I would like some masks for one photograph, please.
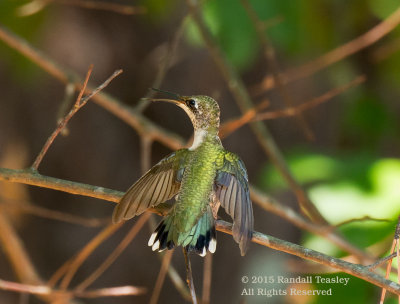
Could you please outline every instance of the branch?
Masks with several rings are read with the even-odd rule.
[[[53,142],[58,135],[66,126],[69,121],[90,99],[103,89],[116,77],[122,73],[121,69],[114,72],[108,79],[95,89],[88,95],[83,98],[82,97],[86,89],[87,84],[93,68],[92,64],[88,71],[81,90],[75,103],[70,111],[58,124],[57,128],[53,132],[46,142],[33,164],[32,163],[31,169],[36,171],[46,153]]]
[[[325,265],[362,279],[380,287],[384,288],[395,294],[400,295],[400,285],[392,281],[386,279],[381,276],[369,271],[368,266],[365,266],[344,261],[311,249],[267,235],[254,231],[252,241],[263,246],[273,249],[291,254],[307,260],[313,261],[317,263]],[[228,234],[232,234],[232,224],[226,222],[218,219],[216,226],[217,230]]]
[[[4,203],[4,209],[11,209],[15,210],[39,217],[65,222],[71,224],[79,225],[89,227],[99,227],[111,223],[111,219],[109,217],[97,218],[92,218],[84,217],[68,213],[45,208],[28,203],[24,203],[19,201],[5,199],[4,198],[4,202],[0,202],[2,208]]]
[[[73,194],[86,196],[105,200],[118,203],[124,193],[122,192],[96,186],[69,181],[46,176],[30,170],[17,170],[0,168],[0,180],[22,183],[61,191]],[[261,192],[252,186],[251,197],[254,202],[259,204],[265,209],[270,211],[286,219],[301,228],[316,234],[322,235],[335,244],[344,250],[353,254],[362,260],[366,259],[370,261],[370,257],[335,233],[330,225],[324,225],[314,224],[299,215],[293,210],[283,206],[273,201],[267,197]],[[158,208],[151,211],[161,214],[166,211]]]
[[[32,170],[17,170],[2,168],[0,168],[0,180],[12,182],[16,182],[35,186],[57,190],[77,195],[81,195],[105,200],[115,202],[119,202],[124,193],[119,191],[108,189],[101,187],[70,181],[55,178],[42,175]]]
[[[372,256],[366,253],[350,243],[345,241],[336,234],[332,229],[334,227],[327,225],[323,225],[311,222],[296,212],[291,208],[280,204],[271,198],[266,196],[259,190],[252,186],[250,186],[250,190],[251,200],[265,210],[273,213],[292,223],[301,229],[303,229],[317,235],[321,236],[345,251],[351,253],[365,263],[373,260]]]
[[[149,304],[157,304],[159,300],[159,296],[163,285],[165,281],[165,279],[168,269],[170,266],[171,260],[174,250],[168,250],[164,255],[162,259],[162,262],[159,273],[157,277],[155,285],[150,299]]]
[[[132,241],[136,236],[146,222],[149,218],[151,214],[150,213],[142,214],[131,228],[124,238],[118,245],[110,254],[100,265],[96,270],[91,273],[87,278],[78,285],[75,289],[78,292],[82,292],[100,276],[120,255]]]
[[[185,247],[182,247],[182,249],[185,261],[187,278],[187,283],[190,290],[191,298],[193,304],[197,304],[197,298],[194,285],[192,273],[191,263],[189,258],[188,253]]]
[[[297,115],[308,109],[313,108],[321,104],[346,91],[352,87],[356,86],[362,83],[367,79],[362,75],[357,77],[353,80],[341,86],[332,89],[322,95],[305,102],[299,105],[287,108],[281,110],[258,113],[261,109],[269,105],[268,100],[261,103],[238,118],[225,122],[221,125],[219,135],[221,139],[225,138],[238,129],[243,126],[253,121],[258,121],[281,118],[282,117],[288,117]]]
[[[264,246],[298,256],[304,259],[309,260],[328,266],[355,276],[400,295],[400,285],[397,284],[369,271],[367,266],[363,266],[358,264],[350,263],[298,245],[270,236],[255,231],[252,241]],[[100,187],[87,185],[44,176],[37,173],[28,173],[31,171],[21,170],[15,170],[0,168],[0,180],[17,181],[27,181],[32,185],[41,186],[75,194],[83,195],[96,198],[114,202],[118,202],[124,193]],[[225,233],[232,234],[232,225],[219,219],[216,226],[218,230]],[[18,173],[22,174],[23,178],[18,178]],[[47,182],[44,180],[51,180],[51,183]],[[156,210],[150,210],[152,213]]]

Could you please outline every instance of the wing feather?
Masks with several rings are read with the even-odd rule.
[[[247,173],[244,165],[238,156],[230,152],[225,151],[223,155],[224,159],[220,168],[218,168],[215,183],[215,194],[221,205],[225,210],[233,219],[233,236],[235,241],[239,243],[242,255],[245,254],[251,240],[253,231],[253,215],[252,204],[250,198]]]
[[[184,170],[187,158],[190,152],[186,149],[181,149],[169,155],[154,166],[134,184],[130,187],[114,210],[113,217],[113,222],[116,223],[122,220],[126,220],[142,213],[146,210],[170,199],[177,194],[180,186],[180,175],[182,175]]]

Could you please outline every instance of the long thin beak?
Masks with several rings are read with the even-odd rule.
[[[182,100],[178,99],[174,100],[176,99],[148,99],[149,101],[156,102],[160,101],[163,102],[167,102],[171,103],[176,104],[176,105],[181,107],[185,105],[185,102]]]

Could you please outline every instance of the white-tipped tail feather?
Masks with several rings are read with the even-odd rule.
[[[160,252],[166,249],[173,249],[176,245],[185,247],[188,252],[194,252],[203,257],[207,254],[207,249],[210,253],[214,253],[216,249],[216,233],[214,220],[210,207],[198,221],[197,224],[193,226],[191,230],[178,236],[179,241],[174,238],[171,232],[175,228],[170,224],[173,222],[171,216],[165,217],[159,224],[149,239],[148,244],[152,249],[154,251]]]

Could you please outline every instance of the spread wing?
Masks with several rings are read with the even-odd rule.
[[[135,183],[131,186],[122,198],[119,203],[115,208],[113,214],[112,219],[115,224],[122,220],[126,220],[142,213],[147,209],[155,206],[171,198],[176,195],[179,189],[187,157],[190,152],[188,149],[182,149],[172,153],[163,159],[153,167]]]
[[[238,243],[241,250],[241,254],[245,255],[247,249],[251,241],[253,230],[253,214],[252,203],[250,199],[247,171],[243,163],[238,156],[225,150],[222,157],[219,162],[220,166],[217,172],[215,183],[215,194],[221,205],[233,220],[233,234],[234,240]]]

